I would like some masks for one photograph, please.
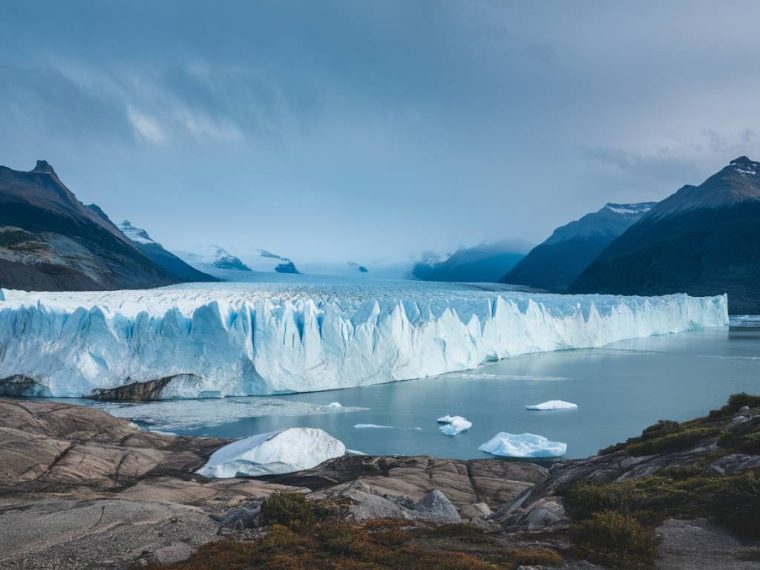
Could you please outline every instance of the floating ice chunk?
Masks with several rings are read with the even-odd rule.
[[[455,436],[472,427],[472,423],[465,418],[460,416],[445,416],[450,418],[448,423],[439,427],[439,430],[444,434],[450,436]]]
[[[342,405],[338,402],[331,402],[326,406],[327,408],[338,409],[342,408]]]
[[[359,423],[354,425],[354,429],[391,429],[410,430],[421,431],[421,427],[415,427],[411,428],[391,426],[386,425],[370,424]]]
[[[510,457],[551,458],[565,456],[567,448],[567,443],[551,441],[542,436],[528,433],[518,434],[511,434],[504,432],[500,432],[490,440],[480,446],[479,450],[497,456]]]
[[[284,430],[256,435],[236,441],[218,450],[212,454],[207,463],[198,473],[207,477],[218,478],[230,478],[238,476],[257,476],[266,474],[287,473],[312,468],[327,460],[344,455],[346,451],[344,444],[321,429],[309,428],[289,428]]]
[[[539,404],[531,405],[526,405],[526,410],[536,411],[557,410],[564,410],[577,409],[579,405],[561,400],[551,400]]]
[[[451,422],[454,416],[448,415],[436,419],[437,423],[443,423],[447,424]]]

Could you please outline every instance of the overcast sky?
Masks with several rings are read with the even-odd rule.
[[[351,260],[402,259],[428,249],[443,251],[488,240],[514,237],[540,242],[557,226],[608,203],[659,200],[686,183],[697,183],[738,155],[760,156],[760,3],[716,1],[411,1],[155,1],[3,1],[0,21],[0,164],[27,171],[39,157],[47,159],[82,201],[98,203],[116,222],[126,217],[169,247],[184,249],[203,243],[219,244],[239,254],[263,247],[298,260]]]

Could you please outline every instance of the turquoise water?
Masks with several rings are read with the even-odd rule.
[[[211,435],[237,438],[294,426],[319,427],[343,441],[348,448],[371,454],[424,454],[456,458],[487,457],[477,447],[500,431],[537,434],[568,443],[568,457],[586,457],[601,448],[634,435],[660,418],[682,420],[701,415],[723,404],[730,394],[741,391],[760,393],[760,329],[734,327],[713,329],[615,343],[604,348],[566,351],[522,356],[483,366],[477,370],[425,379],[350,389],[264,398],[244,398],[163,402],[136,405],[110,404],[106,408],[145,427],[189,435]],[[447,414],[464,416],[474,424],[470,430],[452,438],[439,433],[435,419]],[[524,405],[559,399],[577,403],[579,410],[540,412],[527,412]],[[356,429],[355,424],[373,424],[393,427],[384,429]],[[344,408],[338,413],[324,406],[337,400]]]

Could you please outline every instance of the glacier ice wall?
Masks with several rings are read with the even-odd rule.
[[[195,375],[171,388],[175,397],[196,397],[210,390],[225,395],[255,395],[323,390],[409,379],[474,368],[484,362],[532,352],[600,346],[614,341],[728,324],[726,296],[695,298],[682,294],[658,297],[580,296],[525,293],[442,284],[372,287],[306,286],[272,284],[222,284],[173,287],[143,291],[35,293],[0,289],[0,380],[20,373],[39,382],[54,396],[88,396],[94,388],[106,388],[178,374]]]

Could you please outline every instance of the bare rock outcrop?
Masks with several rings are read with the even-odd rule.
[[[304,487],[327,494],[339,493],[359,481],[373,494],[381,496],[401,496],[417,502],[434,489],[442,492],[451,502],[459,507],[469,504],[483,502],[493,509],[512,500],[528,489],[546,479],[549,470],[541,466],[530,463],[495,460],[463,460],[445,459],[426,456],[366,456],[348,455],[324,463],[312,469],[290,474],[264,477],[260,479],[289,486]]]

